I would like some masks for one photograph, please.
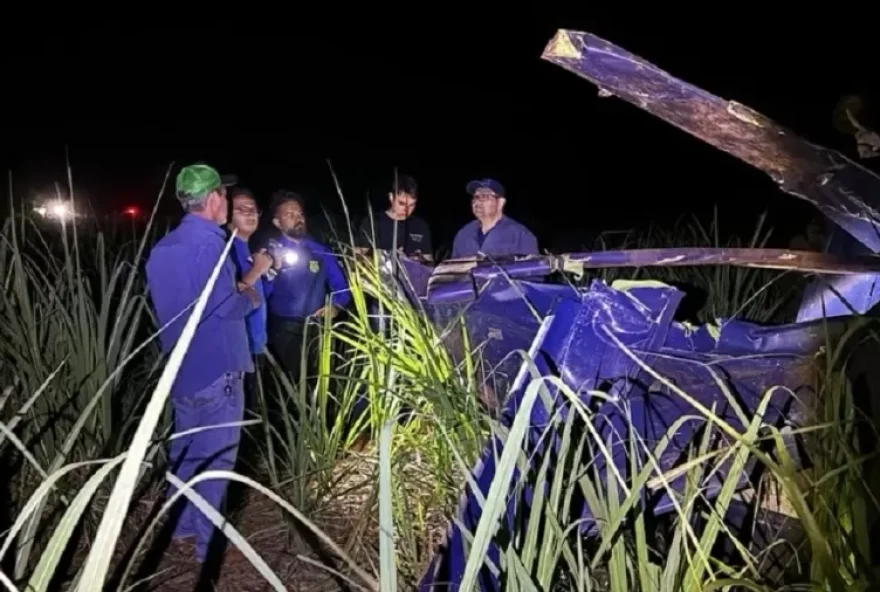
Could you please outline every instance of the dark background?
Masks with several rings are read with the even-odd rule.
[[[544,247],[577,249],[598,232],[673,220],[686,212],[709,217],[715,204],[729,229],[750,231],[760,211],[768,209],[781,241],[799,230],[811,211],[808,205],[780,192],[766,175],[616,98],[598,99],[596,86],[540,59],[541,51],[559,27],[592,32],[717,95],[742,102],[817,142],[855,155],[855,142],[832,126],[832,109],[843,94],[877,97],[878,33],[865,14],[836,12],[832,4],[769,15],[740,5],[717,4],[676,11],[620,3],[615,9],[589,3],[589,10],[561,10],[549,9],[457,10],[427,6],[381,11],[334,6],[326,18],[297,9],[249,15],[237,4],[234,11],[186,14],[132,9],[131,16],[55,15],[57,23],[10,16],[2,42],[5,104],[0,163],[11,172],[17,197],[32,197],[64,178],[65,147],[69,152],[77,193],[98,209],[112,212],[133,204],[152,207],[168,165],[204,160],[238,175],[264,198],[279,186],[303,192],[315,217],[321,207],[341,211],[327,162],[331,161],[349,207],[359,217],[368,195],[381,208],[396,167],[417,177],[422,189],[418,212],[431,222],[438,243],[449,242],[456,229],[471,218],[464,184],[473,177],[495,176],[509,188],[508,213],[533,228]],[[171,193],[163,195],[162,211],[179,212]]]

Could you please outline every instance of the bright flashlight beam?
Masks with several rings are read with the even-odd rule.
[[[298,262],[299,256],[295,251],[289,251],[283,254],[283,259],[284,263],[288,265],[293,265]]]

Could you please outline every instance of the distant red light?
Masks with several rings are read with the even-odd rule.
[[[130,206],[123,210],[123,214],[130,216],[136,216],[140,213],[138,208],[134,206]]]

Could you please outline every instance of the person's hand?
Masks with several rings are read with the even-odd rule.
[[[372,258],[373,253],[370,248],[364,247],[357,247],[354,249],[354,253],[356,260],[362,261],[366,261]]]
[[[416,261],[424,265],[431,263],[433,259],[431,255],[424,254],[421,250],[416,250],[418,251],[414,252],[411,258]]]
[[[253,287],[259,281],[262,276],[267,274],[268,270],[272,267],[273,263],[272,257],[267,253],[265,249],[262,249],[250,257],[251,267],[245,275],[241,278],[240,282],[246,286]]]
[[[277,250],[267,252],[267,256],[272,260],[271,267],[272,269],[277,272],[281,270],[284,262],[282,254],[280,250],[276,249]]]
[[[271,268],[275,265],[274,260],[269,254],[266,249],[262,249],[252,255],[253,263],[252,268],[257,270],[257,273],[261,276],[267,272]]]
[[[331,319],[336,317],[339,313],[339,309],[333,305],[321,307],[312,315],[316,317],[320,317],[329,316]]]

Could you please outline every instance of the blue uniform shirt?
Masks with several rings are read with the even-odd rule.
[[[341,266],[331,251],[324,245],[308,238],[297,241],[281,235],[278,241],[283,248],[292,250],[299,256],[295,264],[283,266],[273,280],[269,281],[265,284],[269,315],[285,318],[303,320],[325,305],[325,300],[329,291],[331,298],[331,303],[340,308],[346,308],[351,302],[350,289]]]
[[[260,305],[245,317],[251,353],[255,355],[264,353],[267,342],[267,333],[266,328],[267,316],[265,300],[264,280],[260,279],[254,286],[260,298]],[[249,260],[251,253],[247,241],[237,236],[233,240],[233,245],[231,251],[231,256],[240,278],[250,271],[252,264]]]
[[[471,221],[459,230],[454,239],[451,258],[460,258],[475,257],[480,253],[495,257],[500,257],[514,255],[534,255],[539,254],[537,240],[534,234],[521,224],[506,216],[502,217],[485,235],[482,231],[480,222],[476,220]]]
[[[245,318],[254,308],[250,299],[237,290],[234,264],[227,258],[220,272],[173,386],[172,395],[192,395],[208,386],[227,372],[253,372],[254,366],[249,349]],[[162,238],[153,248],[146,263],[146,272],[148,287],[160,329],[188,306],[196,301],[207,282],[225,247],[225,233],[220,227],[210,221],[188,214],[177,228]],[[192,311],[186,311],[159,334],[163,352],[168,353],[175,345]]]

